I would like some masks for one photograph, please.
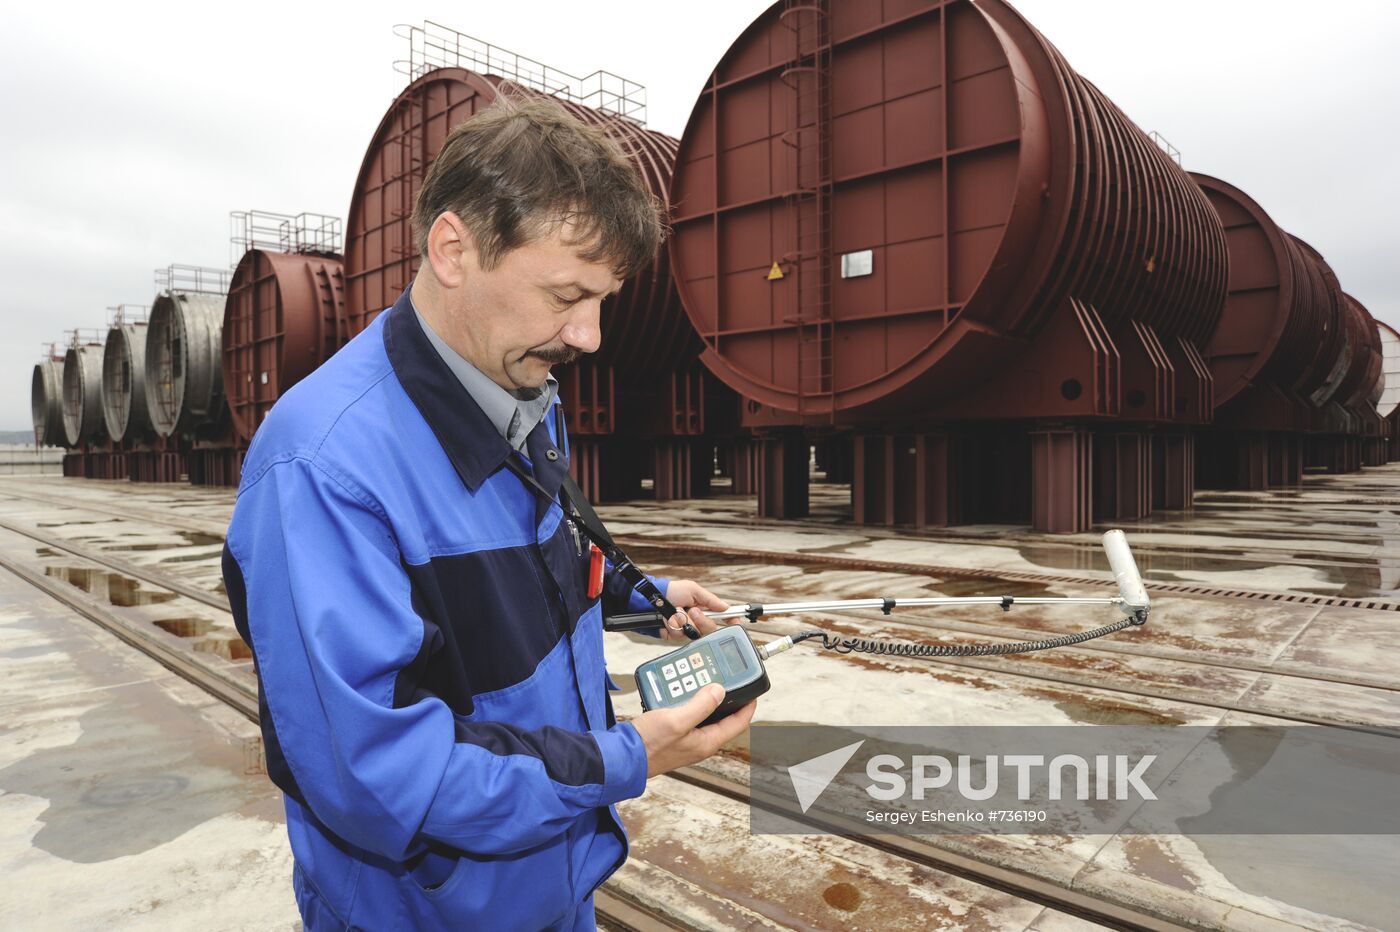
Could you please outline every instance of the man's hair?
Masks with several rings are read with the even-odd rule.
[[[438,216],[449,211],[459,216],[474,238],[482,268],[491,269],[510,251],[532,241],[558,224],[573,222],[572,237],[584,247],[580,254],[589,261],[609,261],[619,279],[633,276],[653,260],[664,234],[660,203],[645,185],[638,169],[601,127],[582,123],[555,100],[542,95],[505,87],[495,103],[452,129],[431,166],[416,199],[411,224],[419,252],[426,259],[428,233]]]

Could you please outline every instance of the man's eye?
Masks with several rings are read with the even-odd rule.
[[[577,302],[578,298],[567,297],[556,293],[551,293],[554,300],[564,307],[570,306]]]

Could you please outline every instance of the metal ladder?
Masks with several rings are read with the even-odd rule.
[[[831,98],[830,91],[831,39],[826,0],[785,0],[780,21],[793,32],[795,53],[792,63],[782,71],[782,80],[794,91],[796,120],[788,140],[795,150],[796,174],[794,188],[787,198],[794,227],[796,290],[796,314],[783,322],[796,325],[798,406],[799,415],[831,413],[833,389],[831,295],[832,264],[831,245]]]
[[[411,218],[417,193],[424,179],[428,161],[426,149],[426,93],[408,95],[398,102],[396,118],[401,128],[392,141],[393,145],[385,149],[398,155],[397,171],[385,174],[385,188],[397,184],[397,198],[394,204],[385,201],[385,227],[400,225],[403,232],[402,242],[391,250],[408,266],[402,267],[405,280],[390,282],[389,293],[396,293],[406,287],[416,271],[418,251],[415,246]]]

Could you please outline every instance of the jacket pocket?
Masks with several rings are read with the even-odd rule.
[[[445,878],[439,862],[424,870],[431,857],[403,877],[405,896],[416,928],[543,928],[568,913],[575,906],[569,866],[569,842],[566,834],[519,854],[487,856],[462,853]]]

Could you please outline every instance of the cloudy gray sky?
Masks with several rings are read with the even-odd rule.
[[[244,0],[238,3],[21,4],[7,10],[0,42],[0,299],[0,429],[28,429],[31,372],[41,345],[73,327],[103,328],[109,305],[151,302],[154,269],[173,263],[227,265],[228,211],[247,208],[346,215],[353,182],[370,135],[403,80],[391,66],[406,50],[391,27],[430,19],[579,75],[603,68],[647,85],[651,127],[679,136],[699,87],[732,40],[768,3],[764,0],[711,0],[703,6],[662,0],[614,2],[305,3]],[[1182,152],[1184,167],[1217,175],[1248,191],[1281,225],[1323,252],[1346,288],[1380,318],[1399,326],[1400,204],[1400,5],[1386,0],[1342,0],[1327,6],[1290,0],[1020,0],[1016,6],[1142,128],[1159,131]]]

